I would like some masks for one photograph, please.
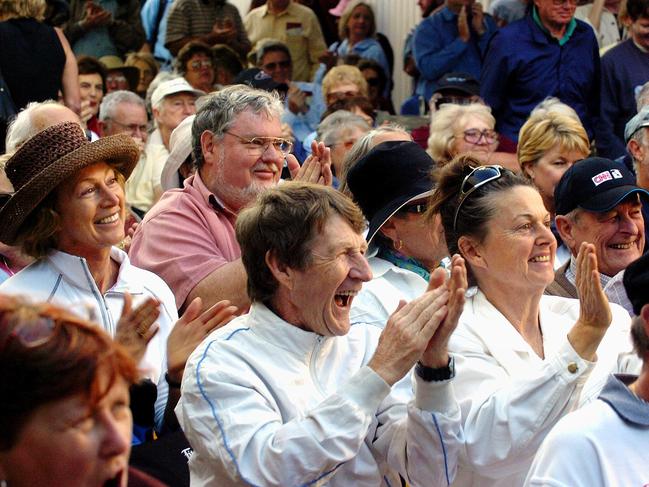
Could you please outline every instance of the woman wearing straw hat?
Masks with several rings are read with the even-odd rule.
[[[123,186],[139,158],[138,148],[129,136],[121,135],[103,138],[90,143],[78,123],[62,123],[48,128],[28,140],[7,162],[5,170],[15,192],[4,196],[0,212],[0,241],[9,245],[19,245],[25,253],[36,258],[36,262],[11,277],[0,286],[0,293],[25,295],[36,301],[48,301],[76,311],[83,311],[112,335],[116,335],[126,293],[131,295],[135,312],[152,316],[129,336],[118,335],[118,341],[129,341],[131,345],[145,352],[141,366],[148,377],[157,382],[165,364],[166,341],[172,326],[178,318],[173,295],[167,286],[159,277],[131,265],[125,252],[116,247],[124,238],[125,203]],[[155,325],[151,325],[159,302],[160,314]]]

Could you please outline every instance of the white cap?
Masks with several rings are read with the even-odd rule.
[[[161,175],[161,184],[163,191],[175,188],[181,187],[180,181],[178,175],[178,170],[183,163],[192,152],[192,125],[196,115],[191,115],[184,119],[173,131],[170,137],[170,153],[167,159]]]
[[[159,84],[152,94],[151,99],[151,106],[157,108],[162,100],[167,96],[179,93],[186,92],[194,94],[197,97],[205,95],[205,92],[194,88],[182,77],[178,77],[163,82]]]

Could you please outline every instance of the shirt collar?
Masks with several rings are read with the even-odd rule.
[[[279,13],[275,14],[270,13],[269,11],[267,2],[261,7],[262,9],[262,17],[268,15],[273,15],[277,17],[281,16],[286,15],[288,14],[292,6],[293,2],[294,1],[290,0],[285,10]]]
[[[630,384],[638,377],[626,375],[615,375],[610,376],[599,397],[599,399],[609,404],[618,415],[625,421],[641,426],[645,427],[649,426],[649,404],[636,396],[625,384]]]
[[[536,6],[533,6],[532,15],[534,23],[540,28],[547,37],[555,41],[561,46],[565,45],[570,39],[576,27],[577,23],[574,16],[570,21],[562,38],[558,40],[552,36],[547,28],[542,23],[537,10]]]
[[[199,172],[197,170],[190,181],[188,180],[187,184],[191,184],[199,193],[204,202],[215,210],[228,214],[228,215],[236,218],[236,213],[229,209],[225,203],[208,189],[202,179]]]
[[[570,259],[570,263],[565,272],[565,276],[568,281],[572,284],[576,286],[576,256],[571,255]],[[608,276],[600,272],[600,282],[603,289],[612,278],[612,276]]]

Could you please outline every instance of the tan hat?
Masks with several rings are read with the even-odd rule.
[[[138,87],[140,76],[140,72],[138,68],[134,66],[126,66],[121,58],[115,55],[107,55],[99,58],[99,60],[106,68],[108,72],[115,71],[119,71],[123,73],[129,85],[130,91],[135,91]]]
[[[175,188],[181,187],[180,181],[178,175],[178,170],[183,163],[192,152],[192,135],[191,131],[195,115],[191,115],[183,120],[173,131],[170,138],[170,153],[161,174],[161,184],[163,191]]]
[[[139,158],[139,149],[130,136],[123,134],[102,138],[94,142],[89,142],[81,126],[73,122],[66,122],[48,127],[31,138],[20,147],[6,163],[5,172],[14,189],[14,193],[1,195],[0,206],[0,242],[11,245],[15,244],[17,232],[29,214],[61,183],[81,169],[98,162],[107,162],[128,179]]]

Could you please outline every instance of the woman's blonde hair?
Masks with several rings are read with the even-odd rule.
[[[324,77],[322,83],[322,93],[325,100],[334,87],[347,83],[356,85],[359,89],[360,94],[366,97],[368,96],[368,85],[361,71],[356,66],[346,65],[340,65],[332,68]]]
[[[42,21],[44,19],[46,8],[46,4],[45,0],[0,0],[0,21],[4,21],[16,18],[32,18],[38,21]]]
[[[456,129],[466,123],[467,119],[472,116],[478,117],[488,124],[493,129],[495,126],[495,120],[489,107],[480,103],[473,103],[468,105],[446,104],[442,105],[432,116],[427,152],[436,162],[438,166],[442,166],[448,163],[454,156],[451,151],[455,136]]]
[[[590,144],[586,131],[578,119],[565,113],[550,110],[531,115],[521,128],[519,135],[517,157],[523,173],[527,177],[525,166],[535,164],[543,155],[557,145],[561,151],[578,151],[587,156],[590,151]]]
[[[376,32],[376,24],[374,12],[370,4],[364,1],[355,1],[348,5],[343,12],[339,20],[338,27],[338,34],[340,39],[342,40],[346,39],[349,33],[347,25],[354,9],[359,6],[364,6],[369,10],[371,21],[370,29],[368,33],[368,37],[373,37]]]

